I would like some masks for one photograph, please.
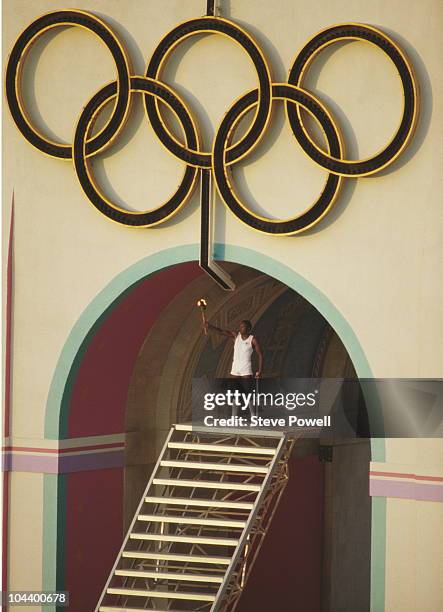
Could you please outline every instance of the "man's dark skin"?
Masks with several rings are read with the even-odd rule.
[[[263,354],[260,346],[258,340],[254,337],[252,341],[252,345],[254,349],[257,354],[259,363],[258,370],[255,375],[255,378],[261,378],[263,369]],[[234,340],[237,336],[237,332],[222,329],[215,326],[205,321],[205,328],[208,330],[212,330],[222,335],[230,338]],[[239,331],[243,340],[245,340],[249,337],[252,327],[248,325],[247,321],[241,321],[239,325]],[[245,376],[239,376],[236,378],[253,378],[250,374]]]

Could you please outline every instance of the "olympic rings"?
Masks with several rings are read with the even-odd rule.
[[[6,91],[9,108],[17,126],[25,138],[35,147],[47,155],[62,159],[72,159],[72,146],[63,144],[55,143],[41,134],[32,125],[26,115],[20,92],[20,78],[26,53],[34,42],[42,35],[51,29],[62,26],[78,26],[90,31],[98,36],[111,52],[117,68],[118,80],[118,91],[116,104],[109,120],[105,126],[91,141],[87,143],[86,152],[88,156],[96,153],[106,148],[122,129],[129,110],[129,77],[130,71],[129,62],[120,43],[108,26],[94,15],[78,10],[64,10],[50,13],[42,16],[28,26],[18,38],[11,52],[8,62],[6,74]]]
[[[117,83],[114,81],[97,92],[83,110],[77,126],[74,141],[74,163],[79,181],[85,193],[93,205],[106,216],[120,224],[138,227],[151,227],[164,221],[173,215],[186,202],[194,187],[197,175],[197,168],[187,165],[182,181],[174,194],[164,205],[147,212],[133,212],[122,209],[103,196],[94,181],[91,169],[88,165],[85,153],[87,135],[99,110],[105,106],[111,99],[117,95]],[[131,77],[130,92],[148,93],[162,100],[174,113],[179,120],[184,131],[187,146],[198,149],[198,138],[196,129],[192,119],[183,103],[170,88],[152,79],[144,77]]]
[[[355,24],[343,24],[330,27],[314,36],[302,49],[295,60],[289,74],[288,82],[300,87],[304,75],[315,56],[328,46],[338,41],[347,40],[361,40],[371,43],[379,48],[391,59],[399,73],[403,89],[404,101],[403,114],[399,128],[390,143],[380,152],[368,159],[352,161],[339,159],[333,155],[324,153],[310,137],[303,124],[299,109],[287,103],[287,114],[292,129],[299,143],[307,154],[314,161],[324,168],[336,174],[353,177],[370,175],[383,169],[395,160],[409,141],[416,122],[418,105],[417,96],[417,91],[412,70],[398,46],[379,30],[365,25]]]
[[[255,230],[274,235],[298,234],[318,223],[329,211],[337,196],[343,177],[357,177],[372,174],[386,167],[398,157],[411,139],[418,114],[418,90],[411,67],[401,49],[385,34],[370,26],[355,24],[342,24],[330,27],[316,35],[304,46],[292,65],[287,83],[272,83],[267,63],[261,51],[250,35],[234,23],[219,17],[209,16],[190,20],[176,27],[163,38],[151,57],[145,76],[131,75],[129,62],[121,44],[107,25],[93,14],[77,10],[61,10],[42,16],[29,25],[18,38],[9,57],[6,74],[6,95],[13,119],[25,139],[42,152],[61,159],[72,159],[82,189],[95,208],[108,218],[120,224],[135,227],[150,227],[162,223],[182,207],[194,189],[200,169],[211,169],[220,195],[235,216]],[[313,58],[325,48],[336,41],[349,39],[362,40],[377,46],[391,59],[399,73],[403,88],[404,104],[402,120],[394,137],[382,151],[368,159],[353,161],[344,158],[344,146],[333,118],[321,102],[301,86],[303,79]],[[54,142],[39,133],[27,117],[21,94],[21,72],[26,54],[37,38],[50,29],[67,25],[79,26],[93,33],[109,48],[117,68],[117,79],[99,90],[84,107],[77,125],[72,146]],[[258,216],[243,203],[235,192],[230,168],[254,149],[267,129],[273,100],[285,100],[288,119],[295,137],[307,155],[317,164],[329,172],[323,191],[317,200],[301,214],[286,220],[273,220]],[[258,88],[247,93],[231,106],[218,127],[211,152],[201,151],[198,128],[185,104],[171,88],[159,80],[167,59],[182,41],[198,33],[216,33],[226,36],[241,46],[251,59],[258,77]],[[156,208],[141,212],[126,211],[110,201],[95,183],[90,159],[112,143],[122,129],[129,112],[131,96],[135,92],[143,94],[147,116],[158,138],[171,154],[186,164],[181,184],[169,200]],[[302,121],[300,106],[308,111],[321,126],[328,144],[328,151],[323,151],[312,139]],[[178,141],[163,119],[159,107],[159,102],[167,105],[179,120],[185,136],[185,143]],[[111,116],[98,134],[91,136],[92,126],[101,109],[115,99]],[[255,107],[255,115],[249,128],[239,141],[232,144],[231,139],[241,118]]]
[[[250,92],[237,101],[226,114],[218,130],[214,145],[214,174],[219,192],[228,207],[238,218],[251,227],[265,233],[277,235],[291,235],[305,230],[320,220],[327,212],[332,205],[340,189],[341,177],[329,173],[324,189],[316,202],[300,215],[285,221],[276,221],[259,217],[246,208],[235,193],[224,159],[228,150],[226,144],[240,118],[257,104],[258,94],[257,89]],[[335,156],[342,157],[342,146],[339,133],[326,109],[309,93],[292,85],[286,84],[272,84],[272,99],[287,100],[289,104],[297,104],[306,109],[320,124],[327,139],[330,152]]]
[[[270,73],[263,55],[256,44],[248,34],[232,23],[219,17],[205,17],[186,22],[180,25],[167,34],[158,45],[149,63],[146,76],[158,79],[166,60],[174,48],[187,38],[193,35],[203,33],[220,33],[235,41],[246,51],[253,63],[258,75],[260,95],[256,113],[252,124],[248,131],[239,142],[230,147],[226,156],[226,163],[231,164],[242,158],[258,143],[262,136],[269,120],[271,108],[271,82]],[[174,138],[160,119],[156,100],[146,95],[145,100],[146,110],[154,130],[159,138],[169,150]],[[212,158],[211,153],[198,152],[180,147],[178,156],[187,163],[195,166],[208,168],[212,168]]]

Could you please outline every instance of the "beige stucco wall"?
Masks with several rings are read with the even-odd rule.
[[[11,507],[14,511],[10,513],[10,535],[13,544],[9,549],[9,590],[42,590],[42,558],[41,549],[42,545],[44,474],[13,472],[11,476],[10,487]],[[13,609],[20,609],[13,605]],[[16,502],[21,499],[21,503]]]
[[[391,34],[411,57],[422,91],[422,112],[415,139],[404,155],[384,175],[348,182],[333,212],[309,234],[290,238],[269,238],[246,228],[218,203],[216,241],[249,247],[284,262],[322,291],[349,322],[360,342],[376,377],[433,377],[442,375],[441,261],[443,256],[441,197],[441,141],[443,80],[441,35],[443,5],[438,0],[328,1],[313,4],[312,0],[231,0],[223,3],[225,16],[241,24],[256,37],[269,59],[275,81],[284,81],[293,58],[308,38],[328,24],[351,21],[373,24]],[[45,157],[24,141],[5,110],[4,226],[7,231],[13,192],[15,200],[12,435],[19,438],[44,438],[45,404],[51,379],[63,344],[83,309],[118,273],[144,257],[165,248],[199,241],[198,194],[169,224],[153,230],[133,230],[117,226],[99,215],[82,194],[71,163]],[[307,85],[321,96],[341,122],[351,155],[366,156],[382,147],[396,127],[401,111],[401,90],[392,65],[379,50],[360,42],[343,45],[316,61]],[[76,118],[93,93],[114,77],[113,63],[105,48],[89,34],[73,27],[40,42],[28,60],[26,99],[34,119],[56,137],[71,142]],[[285,218],[306,208],[320,190],[326,175],[302,154],[279,109],[264,141],[234,174],[255,211]],[[424,591],[429,611],[440,609],[438,576],[430,571],[423,580],[423,567],[434,566],[439,544],[431,535],[437,524],[437,509],[425,502],[388,501],[387,610],[419,610]],[[233,100],[257,83],[250,64],[239,48],[221,36],[211,36],[183,46],[165,77],[188,100],[204,128],[209,143],[215,127]],[[176,188],[183,166],[165,152],[147,125],[140,104],[117,144],[94,165],[103,184],[116,202],[139,209],[154,208]],[[92,10],[108,21],[127,46],[135,71],[141,74],[158,40],[178,22],[203,14],[206,4],[203,0],[87,0],[70,2],[68,6]],[[38,15],[66,5],[52,0],[4,0],[4,59],[20,31]],[[386,458],[390,463],[435,468],[441,465],[441,441],[389,441]],[[402,540],[402,527],[418,523],[419,512],[424,538]],[[33,583],[42,570],[36,565],[29,576]],[[11,504],[14,511],[19,504],[13,487]],[[14,543],[20,526],[15,521],[11,538]],[[405,583],[416,595],[406,596]]]
[[[441,552],[442,546],[441,528],[436,528],[441,522],[442,515],[441,504],[434,502],[421,503],[411,500],[390,499],[387,508],[387,526],[388,534],[387,543],[386,592],[385,609],[393,612],[399,610],[429,610],[433,612],[441,609],[443,602],[443,596],[440,584],[443,567]]]

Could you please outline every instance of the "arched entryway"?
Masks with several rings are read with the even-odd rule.
[[[185,294],[194,283],[194,289],[207,280],[195,263],[196,247],[184,247],[159,254],[140,262],[114,279],[84,312],[67,341],[55,373],[49,397],[46,425],[48,437],[64,438],[135,432],[136,436],[129,435],[125,455],[130,457],[140,483],[148,472],[150,459],[144,455],[147,447],[156,457],[158,437],[176,415],[154,411],[155,419],[160,419],[155,428],[145,432],[147,444],[140,444],[140,431],[134,426],[134,391],[137,386],[137,371],[133,367],[143,350],[143,340],[152,333],[154,338],[157,325],[163,326],[174,301],[186,298],[190,309],[196,309]],[[357,340],[346,322],[322,294],[288,268],[245,249],[225,246],[224,260],[248,264],[252,275],[244,281],[246,295],[260,285],[260,276],[272,271],[273,288],[265,287],[263,303],[257,307],[257,321],[264,317],[272,304],[277,304],[289,287],[327,322],[319,335],[314,361],[317,366],[338,363],[319,350],[322,345],[332,352],[344,346],[359,376],[370,376],[369,367]],[[123,537],[123,508],[111,524],[99,518],[102,512],[93,513],[85,511],[91,499],[81,498],[92,487],[93,471],[58,476],[58,487],[47,487],[48,496],[56,494],[58,501],[58,537],[55,546],[58,559],[58,585],[70,583],[72,591],[76,588],[74,573],[64,561],[82,556],[81,539],[95,538],[95,545],[100,543],[100,533],[118,532],[117,522],[121,521],[121,534],[118,541]],[[134,494],[124,493],[124,460],[116,466],[104,465],[100,475],[101,489],[98,507],[103,511],[119,497],[125,499],[129,507],[140,497],[136,487],[129,487]],[[97,384],[99,375],[92,365],[97,358],[101,360],[102,384]],[[54,554],[54,543],[50,542],[50,527],[47,525],[46,540]],[[180,384],[186,384],[190,374],[184,371]],[[114,554],[108,541],[106,556],[110,557]],[[112,353],[117,341],[124,350]],[[48,584],[55,579],[47,569]],[[182,335],[186,339],[186,327],[181,326]],[[218,363],[227,363],[222,353]],[[163,282],[158,283],[158,274],[163,275]],[[69,528],[70,521],[75,523],[75,530]],[[194,350],[191,355],[198,356],[200,350]],[[76,498],[76,508],[69,501]],[[127,399],[123,394],[130,388]],[[174,371],[173,361],[168,365]],[[127,321],[125,325],[118,325],[123,320]]]

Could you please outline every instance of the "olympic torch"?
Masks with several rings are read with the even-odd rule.
[[[206,323],[205,311],[207,307],[207,303],[206,303],[205,299],[201,298],[197,303],[197,307],[200,308],[205,335],[207,335],[207,330],[205,325]]]

